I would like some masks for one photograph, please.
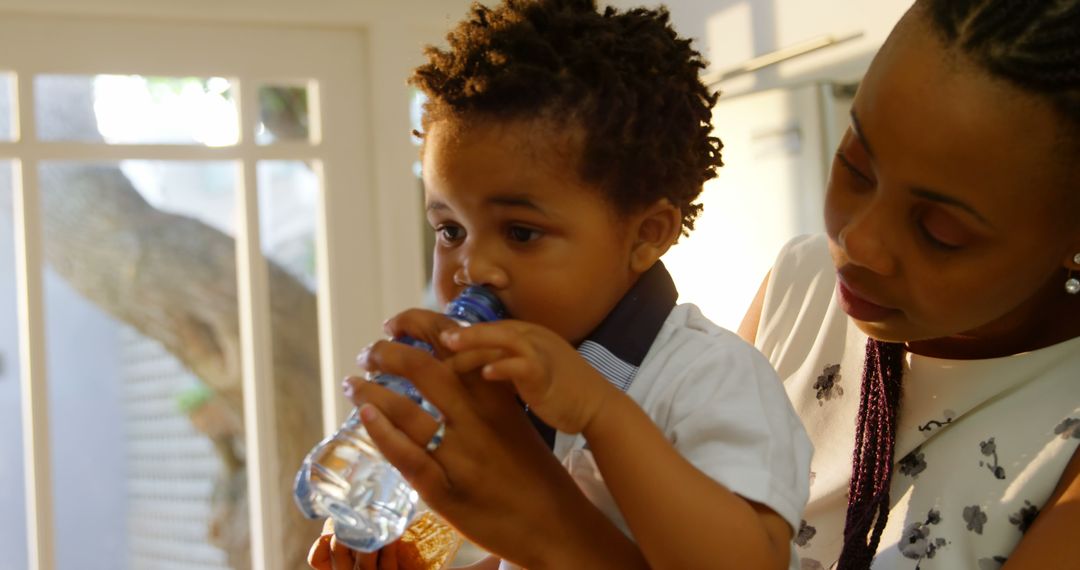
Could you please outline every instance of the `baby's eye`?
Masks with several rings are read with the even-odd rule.
[[[446,242],[453,242],[458,241],[464,237],[464,232],[462,228],[458,226],[450,224],[443,224],[435,227],[435,232],[440,239]]]
[[[542,232],[536,229],[523,226],[511,226],[508,230],[508,234],[511,240],[518,242],[525,243],[533,241],[542,236]]]

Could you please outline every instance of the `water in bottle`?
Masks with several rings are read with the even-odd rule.
[[[400,537],[417,512],[418,495],[391,464],[384,459],[370,439],[355,409],[338,431],[315,446],[305,458],[295,480],[294,497],[301,511],[309,518],[333,517],[336,538],[352,549],[372,553]],[[471,286],[448,304],[446,314],[463,326],[502,318],[504,314],[501,304],[495,295],[482,287]],[[441,419],[440,412],[427,402],[407,379],[387,374],[378,374],[372,380],[413,400],[436,419]],[[395,340],[433,352],[432,346],[416,339],[402,337]]]

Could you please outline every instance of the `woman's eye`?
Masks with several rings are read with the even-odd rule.
[[[958,250],[971,243],[974,238],[973,234],[949,215],[936,208],[930,208],[922,212],[917,222],[918,230],[931,246],[941,250],[952,251]]]
[[[867,149],[859,138],[853,127],[849,127],[843,137],[835,156],[836,160],[845,172],[853,177],[858,185],[870,188],[877,186],[872,172],[869,168],[870,160]]]
[[[871,186],[875,186],[875,181],[852,163],[842,152],[837,152],[836,157],[841,166],[858,181],[861,185]]]
[[[924,225],[920,224],[919,227],[920,232],[931,246],[938,249],[948,251],[955,251],[961,248],[963,246],[949,243],[935,236],[933,232]]]
[[[542,233],[538,230],[522,226],[511,226],[508,230],[508,235],[513,241],[525,243],[533,241],[541,237]]]

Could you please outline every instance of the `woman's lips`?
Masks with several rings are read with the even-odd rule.
[[[877,322],[885,320],[886,318],[899,312],[898,309],[883,306],[869,300],[854,290],[844,281],[842,277],[838,276],[837,283],[837,291],[839,303],[844,312],[856,320],[867,322]]]

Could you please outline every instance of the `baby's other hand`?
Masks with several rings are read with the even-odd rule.
[[[398,554],[399,542],[392,543],[377,552],[365,553],[354,551],[338,541],[334,534],[332,519],[327,519],[324,525],[323,533],[315,542],[309,551],[308,558],[309,567],[318,570],[415,570],[408,566],[400,563]]]
[[[481,367],[481,377],[490,381],[511,381],[520,397],[538,417],[551,426],[565,433],[581,433],[615,390],[566,340],[545,327],[520,321],[507,320],[478,324],[471,327],[443,330],[440,335],[443,345],[456,353],[446,360],[456,372],[461,373]]]
[[[433,347],[437,356],[442,358],[448,353],[441,343],[439,334],[445,330],[458,328],[459,324],[444,314],[424,309],[413,308],[402,312],[384,322],[383,327],[385,332],[395,339],[407,336],[425,342]]]
[[[333,519],[327,519],[324,523],[322,534],[315,541],[309,551],[307,560],[309,567],[318,570],[337,570],[364,567],[376,568],[371,564],[361,567],[360,560],[365,557],[373,561],[377,560],[377,554],[365,554],[354,551],[337,541],[334,535]]]

